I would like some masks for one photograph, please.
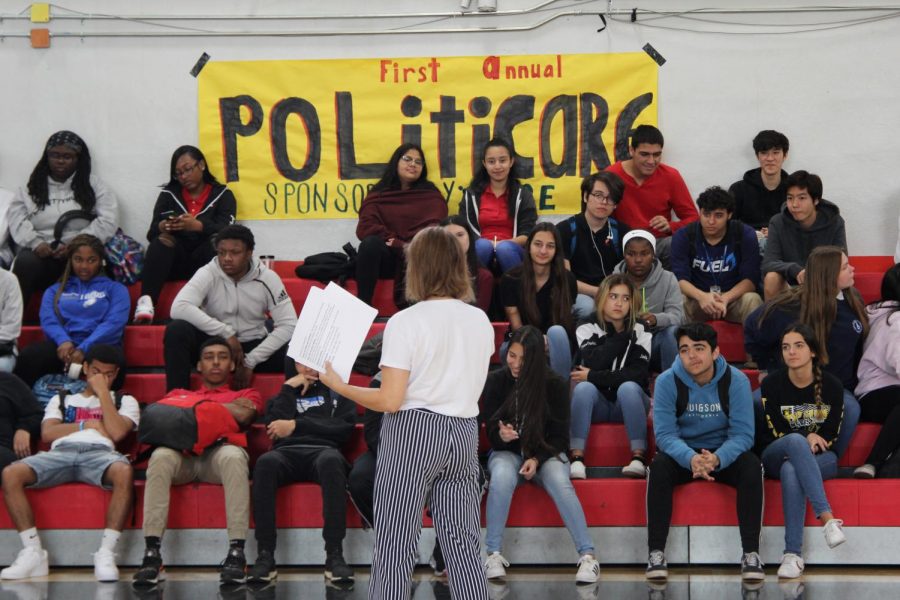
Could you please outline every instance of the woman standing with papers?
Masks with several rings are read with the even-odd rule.
[[[407,299],[416,304],[394,315],[386,326],[381,360],[382,386],[378,390],[346,385],[327,362],[321,381],[339,394],[373,410],[384,412],[378,456],[375,489],[375,549],[369,592],[369,599],[408,599],[425,501],[430,491],[430,505],[435,528],[446,561],[452,597],[485,600],[488,596],[479,556],[480,538],[477,446],[478,438],[478,399],[483,389],[494,344],[493,328],[484,312],[469,304],[474,298],[463,252],[454,237],[442,228],[430,227],[418,233],[407,249]],[[390,502],[390,510],[379,510]]]

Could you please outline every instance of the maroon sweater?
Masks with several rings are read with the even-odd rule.
[[[360,240],[375,234],[385,240],[394,238],[393,247],[401,247],[411,240],[417,232],[426,227],[435,225],[448,216],[447,204],[437,188],[370,192],[363,202],[359,212],[359,220],[356,233]]]

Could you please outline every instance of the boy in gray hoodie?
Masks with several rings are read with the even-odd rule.
[[[638,317],[652,334],[650,368],[658,373],[671,367],[678,353],[674,332],[683,323],[683,296],[676,278],[672,272],[664,270],[659,260],[655,255],[655,237],[648,231],[639,229],[630,231],[623,237],[624,259],[615,267],[614,272],[626,274],[634,284],[641,300],[641,309]]]

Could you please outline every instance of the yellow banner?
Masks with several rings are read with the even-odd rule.
[[[403,142],[419,143],[425,151],[429,177],[444,194],[453,213],[480,160],[481,148],[494,135],[514,142],[521,181],[531,186],[541,214],[570,214],[580,211],[579,183],[583,177],[627,156],[628,133],[637,125],[657,123],[657,65],[645,53],[609,54],[440,57],[333,60],[210,62],[199,75],[199,141],[214,175],[227,183],[238,199],[238,219],[355,218],[369,187],[379,179],[392,152]]]

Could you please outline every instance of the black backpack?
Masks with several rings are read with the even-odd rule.
[[[726,370],[723,375],[719,380],[717,386],[718,397],[721,408],[727,418],[729,415],[729,389],[731,382],[731,368],[726,366]],[[679,377],[674,376],[677,391],[676,404],[676,418],[680,417],[685,411],[689,402],[689,387]]]
[[[326,252],[312,255],[305,258],[303,264],[296,267],[295,272],[298,278],[315,280],[325,283],[337,280],[342,286],[348,278],[354,276],[357,254],[356,250],[349,242],[342,247],[343,252]]]

